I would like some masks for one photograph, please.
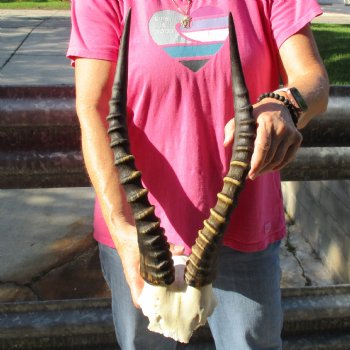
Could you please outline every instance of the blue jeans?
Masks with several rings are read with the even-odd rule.
[[[253,253],[242,253],[226,247],[222,247],[219,255],[217,276],[213,286],[218,300],[218,304],[213,314],[208,320],[217,350],[279,350],[283,348],[280,335],[283,321],[282,313],[280,287],[279,242],[270,245],[265,251]],[[100,244],[100,256],[103,274],[112,292],[112,302],[113,318],[118,342],[122,350],[146,350],[195,349],[191,344],[184,345],[147,330],[148,319],[144,317],[141,311],[133,306],[129,289],[124,276],[120,260],[116,250]],[[203,349],[202,345],[197,349]]]

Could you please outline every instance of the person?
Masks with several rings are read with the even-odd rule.
[[[135,225],[115,168],[106,130],[111,92],[124,20],[129,7],[132,11],[129,51],[128,101],[128,129],[132,152],[146,188],[167,235],[173,254],[189,254],[198,230],[214,204],[230,159],[234,127],[234,115],[231,85],[227,14],[233,13],[244,74],[256,122],[257,133],[248,179],[227,229],[219,255],[217,275],[213,285],[219,304],[208,321],[217,349],[254,350],[281,349],[282,314],[280,290],[279,244],[285,233],[285,227],[279,170],[293,160],[302,140],[299,129],[307,125],[311,118],[326,109],[329,89],[327,76],[310,29],[310,21],[322,12],[316,0],[309,0],[307,6],[299,0],[160,0],[156,1],[134,0],[72,0],[72,32],[67,55],[75,66],[76,106],[81,129],[84,161],[97,197],[94,215],[94,235],[99,244],[102,269],[112,291],[113,318],[118,342],[122,349],[179,349],[187,346],[147,330],[147,321],[136,304],[144,283],[139,273],[139,258]],[[292,109],[271,95],[266,95],[257,103],[259,95],[280,89],[280,82],[287,89],[275,92],[291,101]]]

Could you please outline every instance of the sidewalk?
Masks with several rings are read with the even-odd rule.
[[[346,6],[342,3],[334,3],[331,5],[325,5],[321,6],[323,11],[323,15],[317,18],[312,22],[316,23],[323,23],[344,24],[350,24],[350,6]]]
[[[53,281],[50,276],[52,269],[67,263],[70,257],[81,256],[85,249],[93,249],[93,243],[85,237],[92,231],[93,192],[91,189],[72,188],[64,189],[23,190],[0,190],[0,223],[2,242],[0,249],[0,299],[3,286],[16,300],[37,297],[34,293],[38,285],[37,276],[46,276],[49,284]],[[65,56],[70,32],[70,22],[69,11],[50,11],[0,10],[0,85],[74,85],[74,72]],[[306,285],[325,285],[335,283],[328,271],[324,270],[320,260],[315,257],[311,249],[291,225],[289,237],[284,241],[281,254],[283,275],[282,287],[300,287]],[[350,24],[350,8],[342,5],[322,6],[326,13],[315,21]],[[27,289],[30,283],[31,290]]]
[[[55,11],[39,10],[35,11],[17,10],[0,10],[0,85],[72,85],[74,81],[74,72],[65,56],[68,44],[70,31],[70,15],[69,11]]]
[[[0,10],[0,85],[72,85],[74,80],[74,72],[65,56],[68,44],[70,31],[70,15],[69,11],[29,10]],[[332,5],[323,5],[322,8],[325,13],[320,17],[315,19],[314,23],[335,23],[350,24],[350,6],[345,6],[342,4],[335,3]]]

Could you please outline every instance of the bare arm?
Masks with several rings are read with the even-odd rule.
[[[324,67],[317,48],[313,35],[309,26],[306,26],[300,31],[285,42],[280,48],[281,64],[281,72],[285,86],[297,87],[306,101],[309,107],[306,113],[303,113],[298,123],[298,128],[304,128],[312,118],[326,110],[328,101],[329,85],[327,73]]]
[[[285,86],[296,87],[301,93],[308,105],[308,111],[301,116],[298,124],[299,128],[305,127],[312,117],[323,112],[327,108],[329,86],[327,74],[321,60],[310,27],[306,26],[283,43],[280,49],[281,73]],[[279,170],[295,158],[296,153],[300,146],[302,139],[300,132],[295,128],[288,110],[282,103],[274,99],[267,98],[254,105],[253,112],[257,122],[257,135],[249,175],[252,180],[261,174],[273,170]],[[225,131],[225,146],[232,142],[234,125],[231,120],[227,125]]]
[[[128,283],[135,306],[139,306],[137,302],[144,284],[139,272],[139,251],[137,239],[137,233],[130,206],[127,202],[125,194],[120,184],[117,170],[114,164],[114,158],[107,132],[107,126],[106,117],[109,112],[109,103],[116,65],[108,61],[89,59],[76,59],[76,106],[82,134],[82,147],[85,164],[91,181],[97,195],[102,210],[103,216],[122,262],[125,276]],[[170,244],[172,254],[179,255],[184,254],[184,247]]]
[[[113,154],[109,144],[109,140],[106,130],[106,119],[109,109],[109,103],[115,68],[115,64],[108,61],[88,59],[77,59],[75,72],[76,76],[76,106],[82,134],[82,147],[85,164],[90,178],[100,203],[103,215],[123,264],[125,276],[130,287],[135,305],[143,286],[143,281],[139,274],[139,255],[137,241],[136,229],[131,215],[131,211],[119,182],[118,174],[113,162]]]

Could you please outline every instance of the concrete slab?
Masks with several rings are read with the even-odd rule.
[[[2,67],[7,62],[10,57],[12,53],[13,52],[1,52],[0,50],[0,67]],[[1,77],[0,79],[0,84],[2,84]],[[1,76],[1,71],[0,73],[0,78]]]
[[[74,84],[73,71],[70,67],[69,61],[65,57],[66,51],[68,46],[70,31],[70,24],[69,11],[23,11],[9,10],[0,12],[1,26],[0,30],[1,34],[0,51],[2,55],[0,76],[1,80],[1,84],[8,85],[32,85],[49,84],[47,85]]]
[[[4,51],[11,51],[11,53],[17,49],[30,33],[31,32],[31,28],[16,28],[15,30],[12,28],[0,28],[0,53]]]
[[[314,286],[322,286],[331,285],[340,283],[334,279],[334,275],[323,263],[320,258],[307,241],[303,237],[300,231],[295,226],[290,226],[289,229],[288,242],[290,246],[295,248],[293,254],[299,265],[302,270],[302,274],[306,281],[307,285]]]
[[[37,276],[72,259],[78,251],[84,251],[93,244],[91,236],[94,194],[91,188],[72,188],[68,189],[8,190],[0,190],[0,216],[1,238],[2,242],[0,246],[0,282],[22,284],[27,283]]]
[[[329,191],[332,191],[334,194],[338,199],[340,201],[344,203],[348,203],[349,202],[350,194],[350,180],[345,180],[341,182],[342,186],[339,185],[341,184],[337,181],[322,181],[323,185],[328,187]]]
[[[25,54],[34,55],[49,55],[58,54],[65,55],[66,51],[68,47],[69,39],[70,32],[68,28],[64,27],[56,28],[44,28],[41,26],[32,31],[30,35],[23,43],[19,49],[18,48],[17,54],[21,55]]]
[[[69,28],[70,26],[70,16],[55,16],[57,17],[53,17],[49,18],[42,22],[43,23],[39,26],[42,28],[64,28],[62,27]]]
[[[9,28],[13,29],[20,28],[25,28],[30,29],[42,23],[43,19],[37,18],[28,18],[20,17],[14,16],[16,17],[11,17],[5,16],[0,13],[0,28]]]
[[[313,23],[323,23],[344,24],[350,24],[350,6],[345,6],[343,2],[342,1],[338,2],[331,1],[331,5],[322,5],[321,7],[324,12],[323,15],[314,19]]]
[[[293,248],[290,245],[287,236],[282,242],[281,247],[280,256],[281,274],[282,272],[281,279],[281,284],[280,282],[282,288],[297,287],[303,287],[308,283],[303,275],[303,271],[300,265],[295,257]]]
[[[350,15],[346,14],[339,14],[329,13],[325,13],[321,16],[316,18],[311,22],[314,23],[319,23],[338,24],[344,24],[346,25],[350,24]]]
[[[74,85],[74,71],[71,67],[63,52],[61,55],[44,55],[40,56],[36,55],[22,55],[16,54],[4,68],[0,72],[0,78],[1,84],[6,85]]]
[[[336,2],[334,0],[331,5],[320,6],[325,13],[344,14],[350,14],[350,6],[345,6],[343,0],[341,0],[339,1]]]
[[[84,246],[90,242],[86,237],[92,230],[92,221],[94,194],[91,188],[64,188],[58,189],[4,190],[0,190],[0,222],[2,242],[0,249],[0,282],[23,284],[41,272],[46,271],[55,264],[66,254],[80,246],[82,241]],[[289,235],[282,243],[281,249],[282,287],[302,287],[306,285],[329,285],[334,283],[332,277],[315,254],[310,253],[310,248],[300,234],[290,231]]]

